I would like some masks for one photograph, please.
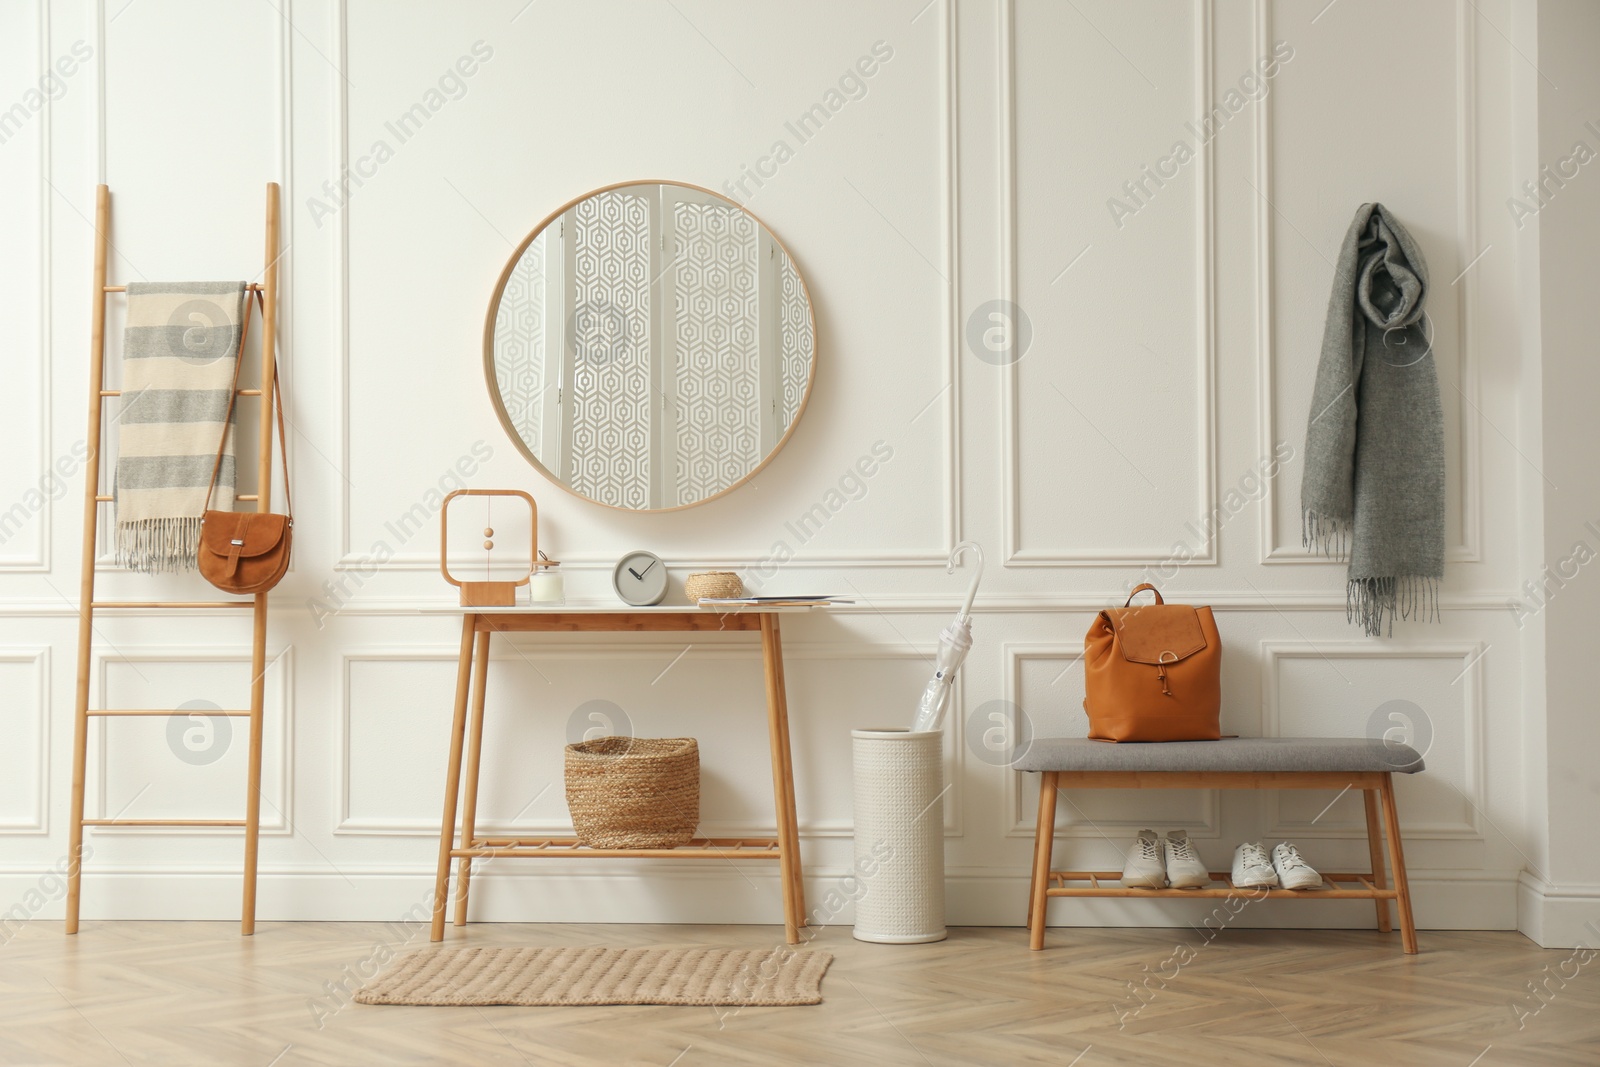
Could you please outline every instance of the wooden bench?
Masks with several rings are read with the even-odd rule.
[[[1028,915],[1031,949],[1043,949],[1047,902],[1050,897],[1197,898],[1248,895],[1278,899],[1370,899],[1375,901],[1379,931],[1392,931],[1389,900],[1398,904],[1404,953],[1418,952],[1391,774],[1422,771],[1423,757],[1409,746],[1371,738],[1244,738],[1215,741],[1114,744],[1079,738],[1036,738],[1014,767],[1040,774],[1040,795]],[[1119,871],[1053,871],[1051,866],[1057,793],[1060,788],[1179,789],[1358,789],[1363,790],[1371,870],[1363,873],[1324,873],[1321,890],[1245,889],[1232,887],[1228,872],[1210,872],[1215,885],[1199,889],[1142,889],[1121,886]],[[1394,884],[1391,889],[1385,877],[1383,843],[1385,837]]]

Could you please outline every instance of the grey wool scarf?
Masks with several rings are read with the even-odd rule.
[[[195,568],[201,517],[219,444],[223,442],[245,305],[245,283],[241,282],[129,283],[118,428],[119,446],[115,477],[116,556],[119,563],[137,572],[157,573]],[[228,434],[212,505],[221,511],[233,508],[235,479],[232,433]]]
[[[1391,631],[1394,618],[1436,619],[1438,586],[1443,574],[1445,543],[1445,475],[1443,414],[1424,303],[1428,286],[1426,263],[1414,239],[1381,203],[1362,204],[1345,237],[1336,266],[1309,419],[1301,497],[1304,545],[1332,558],[1348,554],[1347,615],[1375,637]]]

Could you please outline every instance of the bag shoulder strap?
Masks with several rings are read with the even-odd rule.
[[[248,290],[244,303],[243,318],[234,374],[231,385],[227,412],[223,421],[223,434],[216,453],[203,511],[209,511],[228,436],[233,428],[233,416],[238,395],[238,385],[243,363],[251,316],[250,298]],[[292,524],[292,505],[287,464],[285,426],[282,397],[278,368],[275,360],[273,370],[272,390],[278,433],[280,461],[283,468],[283,485],[287,514]],[[255,291],[255,302],[265,317],[264,298],[260,291]]]
[[[1159,591],[1155,586],[1149,583],[1140,583],[1129,595],[1125,603],[1124,607],[1130,606],[1133,598],[1143,591],[1148,590],[1152,592],[1155,598],[1156,605],[1164,604],[1164,601]]]

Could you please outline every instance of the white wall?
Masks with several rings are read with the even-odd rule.
[[[936,637],[966,584],[942,566],[955,540],[977,538],[990,560],[951,737],[945,814],[953,923],[1017,923],[1024,894],[1035,783],[996,764],[981,742],[992,712],[1019,704],[1038,733],[1082,730],[1080,640],[1094,612],[1151,569],[1171,599],[1216,605],[1225,642],[1226,727],[1234,733],[1363,734],[1402,700],[1429,747],[1427,773],[1400,786],[1419,922],[1436,927],[1512,928],[1530,839],[1524,720],[1518,497],[1538,475],[1513,444],[1522,404],[1511,191],[1516,57],[1502,35],[1510,0],[1345,0],[1329,7],[1277,1],[991,0],[764,6],[692,2],[435,4],[316,0],[237,6],[178,0],[36,1],[0,13],[0,107],[81,40],[93,57],[0,148],[7,387],[0,391],[0,509],[22,502],[27,520],[0,547],[0,891],[16,901],[65,850],[79,520],[74,494],[34,510],[26,490],[83,436],[93,185],[114,191],[114,280],[247,276],[259,270],[263,182],[285,187],[283,355],[292,393],[296,567],[274,595],[261,910],[265,918],[393,918],[430,891],[456,637],[452,620],[416,612],[446,602],[431,521],[414,537],[391,526],[464,464],[473,485],[524,487],[540,499],[542,542],[567,563],[570,596],[605,599],[611,560],[646,546],[686,571],[795,553],[762,590],[854,594],[856,608],[786,624],[802,834],[816,899],[850,861],[849,728],[906,721]],[[723,189],[782,139],[795,155],[745,199],[793,252],[814,294],[820,353],[816,395],[788,448],[750,486],[705,507],[656,517],[600,510],[549,486],[522,461],[493,418],[480,365],[485,302],[511,248],[543,215],[581,191],[621,179],[669,177]],[[1296,538],[1300,450],[1335,252],[1356,205],[1379,199],[1405,219],[1427,252],[1448,434],[1450,558],[1439,625],[1397,624],[1393,640],[1367,640],[1345,621],[1342,568],[1306,557]],[[704,746],[706,820],[718,830],[771,827],[757,656],[742,642],[684,648],[669,638],[505,641],[492,664],[485,818],[533,832],[563,827],[560,758],[568,717],[590,699],[615,702],[642,735],[694,734]],[[1108,867],[1139,827],[1188,828],[1215,865],[1244,837],[1294,838],[1319,865],[1362,863],[1359,803],[1321,795],[1075,795],[1059,809],[1062,861]],[[504,919],[774,920],[776,872],[716,866],[500,864],[485,873],[481,914]],[[228,833],[95,832],[85,915],[234,916],[240,843]],[[104,621],[101,676],[108,700],[240,700],[248,633],[237,620],[133,617]],[[93,744],[91,808],[218,816],[239,810],[243,739],[204,768],[174,758],[159,721],[115,726]],[[785,129],[880,40],[894,56],[804,145]],[[881,440],[893,458],[805,544],[787,528]],[[404,144],[386,129],[479,42],[493,52]],[[973,349],[996,299],[1030,323],[1032,344],[1014,365]],[[1051,912],[1057,922],[1174,924],[1185,908],[1108,902]],[[1266,904],[1247,922],[1369,925],[1370,906]],[[108,595],[178,595],[196,587],[105,570]],[[1281,41],[1290,49],[1259,100],[1228,94]],[[1195,154],[1158,188],[1140,167],[1159,167],[1180,140]],[[1229,117],[1204,145],[1187,126],[1216,105]],[[361,168],[347,198],[328,195],[346,166]],[[1264,463],[1294,453],[1263,486]]]
[[[1537,5],[1538,158],[1519,170],[1517,178],[1543,184],[1539,214],[1525,217],[1525,230],[1536,230],[1539,293],[1542,435],[1538,457],[1547,484],[1542,511],[1542,560],[1534,583],[1546,602],[1539,646],[1545,680],[1542,729],[1530,736],[1545,773],[1531,783],[1534,800],[1548,815],[1539,822],[1525,882],[1523,928],[1545,945],[1595,944],[1600,932],[1600,833],[1593,824],[1598,785],[1593,754],[1600,748],[1600,721],[1589,673],[1596,619],[1600,619],[1600,589],[1590,572],[1600,552],[1600,480],[1592,447],[1596,369],[1593,306],[1595,280],[1600,276],[1600,178],[1590,172],[1600,146],[1600,79],[1587,46],[1600,38],[1600,6],[1561,0]],[[1533,207],[1538,203],[1524,192],[1521,201]]]

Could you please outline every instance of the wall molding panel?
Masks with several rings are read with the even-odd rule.
[[[1196,330],[1193,341],[1199,368],[1197,396],[1198,434],[1194,449],[1198,460],[1195,518],[1202,518],[1217,512],[1216,351],[1215,237],[1216,233],[1215,162],[1211,140],[1202,140],[1196,148],[1195,203],[1198,267],[1195,279]],[[1001,366],[1002,540],[1005,566],[1040,567],[1065,566],[1126,567],[1160,563],[1169,556],[1169,547],[1141,548],[1134,546],[1096,551],[1056,547],[1031,548],[1021,544],[1020,405],[1017,360]],[[1017,258],[1018,224],[1015,15],[1016,0],[999,0],[1000,148],[1001,184],[999,223],[1001,301],[1018,305]],[[1195,114],[1208,115],[1214,106],[1213,68],[1216,49],[1214,0],[1192,0]],[[1188,559],[1187,566],[1218,563],[1217,537],[1214,531],[1204,538],[1203,548]]]
[[[257,227],[256,234],[264,233],[264,184],[271,180],[280,186],[279,322],[277,360],[285,394],[284,419],[288,432],[284,460],[293,479],[295,469],[296,438],[304,435],[296,425],[294,351],[294,302],[295,186],[293,179],[293,0],[274,0],[272,7],[280,17],[275,33],[274,70],[276,81],[271,94],[275,102],[273,140],[276,152],[273,173],[261,176],[261,188],[229,209],[243,213]],[[130,5],[126,5],[107,21],[104,0],[96,0],[93,30],[96,38],[95,182],[108,184],[107,29]],[[114,504],[98,509],[96,573],[133,573],[116,562],[113,545],[114,509]],[[238,262],[250,271],[248,282],[259,283],[264,246],[257,239],[238,248]],[[109,454],[115,436],[105,431],[116,422],[116,410],[108,406],[102,421],[102,447],[109,450],[101,481],[105,491],[111,491],[114,461]],[[121,338],[112,335],[109,313],[105,357],[108,371],[121,354]],[[118,259],[126,260],[113,239],[107,275],[113,285],[125,282],[116,280]],[[115,232],[121,204],[116,186],[112,184],[112,228]],[[85,222],[90,222],[94,208],[94,190],[87,191]],[[248,427],[255,417],[242,403],[243,425]],[[92,237],[87,233],[81,238],[85,247],[91,247]],[[173,160],[161,160],[156,166],[171,167]],[[291,574],[299,561],[291,560]],[[87,344],[81,358],[88,360]]]
[[[783,564],[785,570],[806,571],[841,568],[932,567],[945,565],[951,548],[962,539],[963,491],[959,452],[961,437],[961,202],[959,193],[958,26],[955,0],[932,0],[938,10],[940,178],[940,264],[947,280],[940,298],[940,317],[944,323],[941,359],[945,381],[937,399],[942,413],[941,484],[944,505],[941,514],[943,547],[831,552],[808,551]],[[352,471],[349,417],[350,377],[350,258],[349,211],[340,211],[337,247],[338,304],[336,313],[340,348],[340,453],[343,472]],[[437,552],[397,552],[378,562],[353,548],[351,482],[347,476],[340,481],[339,555],[334,570],[384,573],[434,571],[438,565]],[[345,173],[349,165],[350,83],[342,77],[335,89],[335,147],[338,173]],[[741,551],[720,553],[682,562],[685,567],[750,567],[764,562],[766,555]],[[610,572],[618,553],[563,552],[562,564],[571,571]],[[340,70],[349,70],[349,0],[331,0]],[[818,328],[818,358],[824,366],[833,357],[825,330]],[[503,433],[497,425],[485,432]]]
[[[292,817],[294,798],[293,758],[295,673],[293,646],[283,647],[274,654],[269,646],[266,670],[267,690],[263,709],[264,723],[261,836],[290,836],[295,833]],[[250,645],[229,646],[173,644],[95,648],[91,660],[90,707],[129,706],[111,704],[110,667],[125,664],[148,683],[138,665],[159,664],[235,664],[239,673],[226,684],[235,698],[221,707],[248,708],[251,659]],[[128,773],[128,757],[113,750],[109,743],[113,722],[119,730],[153,732],[166,731],[168,719],[150,718],[115,719],[103,717],[91,721],[85,800],[86,818],[143,817],[137,811],[108,810],[109,785],[113,762],[122,773]],[[231,718],[229,750],[240,752],[241,773],[228,779],[221,802],[227,811],[186,811],[171,817],[196,818],[241,818],[244,804],[243,761],[248,748],[248,718]],[[190,827],[97,827],[88,830],[107,837],[243,837],[240,828]],[[143,791],[157,784],[154,778],[123,805],[136,804]],[[185,773],[182,767],[163,769],[166,776]],[[276,774],[269,757],[276,756]]]
[[[1456,393],[1460,438],[1455,458],[1461,472],[1460,520],[1463,537],[1447,547],[1447,562],[1482,562],[1483,478],[1479,424],[1485,417],[1481,408],[1481,362],[1476,351],[1479,276],[1470,269],[1487,249],[1480,246],[1478,215],[1476,10],[1471,0],[1456,0],[1455,145],[1455,259],[1449,268],[1453,280],[1444,287],[1462,286],[1456,305],[1460,382]],[[1255,197],[1257,350],[1257,455],[1268,456],[1282,439],[1303,451],[1305,428],[1277,410],[1275,389],[1277,345],[1273,272],[1275,265],[1275,174],[1272,164],[1275,93],[1268,93],[1258,102],[1254,123],[1254,181],[1260,194]],[[1327,565],[1330,560],[1298,545],[1281,542],[1274,502],[1278,479],[1268,480],[1258,509],[1261,564]],[[1254,0],[1253,15],[1257,55],[1272,51],[1272,0]],[[1434,265],[1433,290],[1440,291],[1442,269]],[[1442,383],[1442,401],[1448,405],[1451,399]]]
[[[35,453],[29,462],[16,464],[21,469],[41,472],[40,476],[51,469],[53,440],[51,392],[53,340],[51,311],[54,299],[52,285],[52,138],[50,109],[46,107],[32,119],[35,149],[39,157],[39,176],[35,188],[37,218],[32,266],[37,272],[38,297],[37,320],[38,429],[32,445]],[[30,552],[14,552],[8,539],[6,551],[0,553],[0,574],[48,573],[51,568],[51,535],[54,506],[58,502],[46,495],[43,506],[33,517],[34,543]],[[35,0],[32,9],[36,32],[36,66],[32,84],[38,84],[52,63],[48,0]],[[6,514],[22,500],[0,502],[0,514]],[[63,499],[71,499],[70,491]]]
[[[438,838],[439,826],[435,819],[365,819],[352,816],[351,730],[354,705],[351,665],[366,662],[437,663],[454,685],[459,649],[440,644],[366,648],[340,654],[342,683],[336,760],[338,808],[334,834]],[[531,640],[503,637],[491,646],[490,664],[523,663],[534,665],[536,660],[588,661],[600,664],[670,660],[676,644],[612,639],[587,640],[537,635]],[[785,641],[785,663],[861,661],[926,661],[921,649],[873,641],[845,644]],[[947,734],[945,746],[946,769],[950,779],[945,807],[945,838],[961,838],[965,754],[954,732]],[[738,644],[689,644],[683,669],[696,670],[703,664],[759,663],[761,651],[758,643],[745,641]],[[478,821],[480,831],[514,835],[569,835],[573,829],[568,819],[525,819],[514,822]],[[703,820],[699,827],[706,836],[771,836],[775,825],[765,821]],[[853,819],[809,819],[802,815],[799,828],[803,839],[852,838]],[[418,740],[438,752],[448,736],[450,707],[440,705],[437,716],[437,737]],[[964,683],[959,675],[947,721],[961,721],[964,715]],[[742,725],[764,736],[764,694],[744,698],[762,706],[760,718],[753,712]],[[797,748],[805,723],[791,711],[790,738]],[[906,709],[915,709],[915,692],[905,700]],[[793,702],[795,669],[791,668],[789,691]],[[494,756],[486,747],[484,775],[491,773],[486,763]],[[796,785],[803,791],[806,775],[802,769]],[[556,780],[550,787],[559,793],[563,784]]]
[[[1262,736],[1284,736],[1280,668],[1285,661],[1299,659],[1351,665],[1412,660],[1443,660],[1462,665],[1450,687],[1460,686],[1456,723],[1463,750],[1458,771],[1464,786],[1451,786],[1470,811],[1464,820],[1429,822],[1407,814],[1405,799],[1401,800],[1402,822],[1407,840],[1483,840],[1483,813],[1489,806],[1484,762],[1488,743],[1485,733],[1483,662],[1489,647],[1477,642],[1430,642],[1394,647],[1375,646],[1360,642],[1263,641],[1262,646]],[[1268,836],[1278,839],[1307,838],[1336,838],[1365,839],[1365,822],[1323,820],[1296,821],[1283,816],[1280,792],[1267,791],[1262,794]],[[1430,741],[1438,737],[1446,722],[1431,722]],[[1403,793],[1412,775],[1398,774],[1396,788]],[[1436,769],[1428,761],[1431,752],[1424,750],[1425,774]]]
[[[35,782],[31,791],[32,799],[29,810],[19,814],[0,812],[0,836],[49,834],[49,793],[52,782],[50,771],[50,709],[52,705],[50,662],[52,649],[45,647],[8,646],[0,651],[0,672],[9,664],[23,664],[31,668],[31,695],[32,713],[31,724],[36,740],[32,753]]]
[[[1083,649],[1081,644],[1007,642],[1000,649],[1005,665],[1003,698],[1025,714],[1022,673],[1025,663],[1037,661],[1063,664],[1057,682],[1067,675],[1075,675],[1079,683],[1063,694],[1069,703],[1080,699]],[[1083,840],[1109,842],[1125,848],[1141,829],[1148,827],[1153,817],[1144,813],[1132,818],[1089,819],[1073,798],[1097,794],[1120,794],[1126,791],[1062,789],[1057,809],[1056,841]],[[1037,815],[1037,792],[1030,798],[1021,783],[1028,772],[1007,769],[1004,775],[1002,834],[1009,839],[1034,840]],[[1222,813],[1219,790],[1184,790],[1163,794],[1176,802],[1189,793],[1198,793],[1202,798],[1199,810],[1165,817],[1163,828],[1185,828],[1194,840],[1216,840],[1222,836]],[[1060,823],[1064,810],[1075,817],[1065,827]]]

